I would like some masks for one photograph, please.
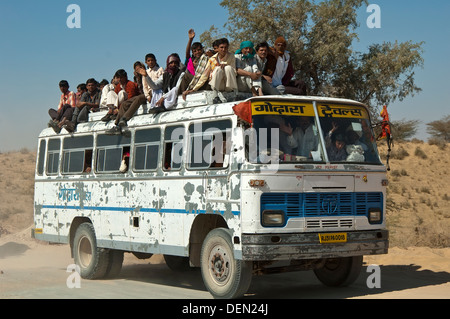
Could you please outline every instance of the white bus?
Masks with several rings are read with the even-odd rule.
[[[355,281],[361,269],[363,255],[386,254],[388,250],[388,232],[386,228],[386,170],[378,154],[367,108],[361,103],[345,99],[290,96],[273,96],[255,97],[239,102],[213,104],[207,91],[191,95],[173,110],[157,114],[148,114],[144,105],[128,123],[128,128],[121,136],[104,134],[113,124],[99,121],[104,112],[92,113],[89,122],[78,125],[76,132],[55,134],[51,128],[44,129],[39,137],[35,183],[34,220],[33,238],[49,242],[69,244],[76,264],[80,266],[82,277],[90,279],[116,276],[121,270],[124,252],[130,252],[141,258],[163,253],[167,266],[176,271],[200,266],[205,286],[215,298],[234,298],[242,296],[248,289],[252,276],[283,271],[313,270],[320,281],[329,286],[345,286]]]

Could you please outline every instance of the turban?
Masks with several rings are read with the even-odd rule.
[[[255,53],[254,46],[253,42],[249,41],[243,41],[240,45],[240,49],[235,52],[236,54],[240,54],[242,53],[242,49],[247,48],[251,48],[251,52],[243,57],[243,59],[249,59],[254,57]]]
[[[280,43],[282,43],[287,44],[287,43],[284,37],[281,36],[279,37],[275,40],[275,44]]]

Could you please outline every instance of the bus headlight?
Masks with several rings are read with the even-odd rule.
[[[370,208],[369,211],[369,222],[372,224],[380,223],[381,221],[382,216],[381,211],[379,208]]]
[[[280,227],[285,225],[285,215],[284,211],[280,210],[264,210],[262,213],[262,225],[265,227]]]

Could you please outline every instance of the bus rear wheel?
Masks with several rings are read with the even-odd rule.
[[[94,227],[91,223],[82,223],[77,229],[74,238],[73,251],[74,261],[80,268],[80,274],[83,279],[96,279],[104,277],[108,271],[109,261],[109,253],[108,249],[101,248],[97,247],[97,244]]]
[[[226,299],[237,298],[243,296],[250,286],[252,275],[252,262],[239,260],[235,259],[233,251],[233,245],[229,233],[224,228],[217,228],[209,232],[203,243],[201,253],[201,267],[202,277],[205,285],[214,298],[221,298]]]
[[[362,268],[363,256],[357,256],[353,257],[338,258],[328,259],[325,263],[323,267],[313,270],[316,276],[324,285],[332,287],[342,287],[347,286],[353,283],[358,277]]]

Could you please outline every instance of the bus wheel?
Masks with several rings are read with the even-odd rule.
[[[178,272],[191,270],[188,257],[175,256],[169,255],[164,255],[164,259],[166,263],[167,266],[173,271],[178,271]]]
[[[109,263],[109,250],[97,247],[95,232],[93,225],[89,223],[83,223],[78,228],[75,234],[73,249],[73,254],[75,262],[80,268],[81,273],[80,274],[83,279],[97,279],[105,276]]]
[[[113,278],[118,276],[120,273],[122,268],[124,256],[124,252],[119,250],[109,250],[109,261],[105,276],[105,277],[109,278]]]
[[[237,298],[242,296],[247,290],[250,285],[252,276],[252,262],[239,260],[234,258],[232,241],[228,231],[222,228],[217,228],[209,232],[203,243],[201,253],[201,270],[204,283],[207,288],[214,298]]]
[[[334,287],[342,287],[347,286],[353,283],[358,277],[362,268],[363,256],[358,256],[354,257],[338,258],[328,259],[325,264],[322,268],[315,269],[314,272],[316,276],[324,285]]]

